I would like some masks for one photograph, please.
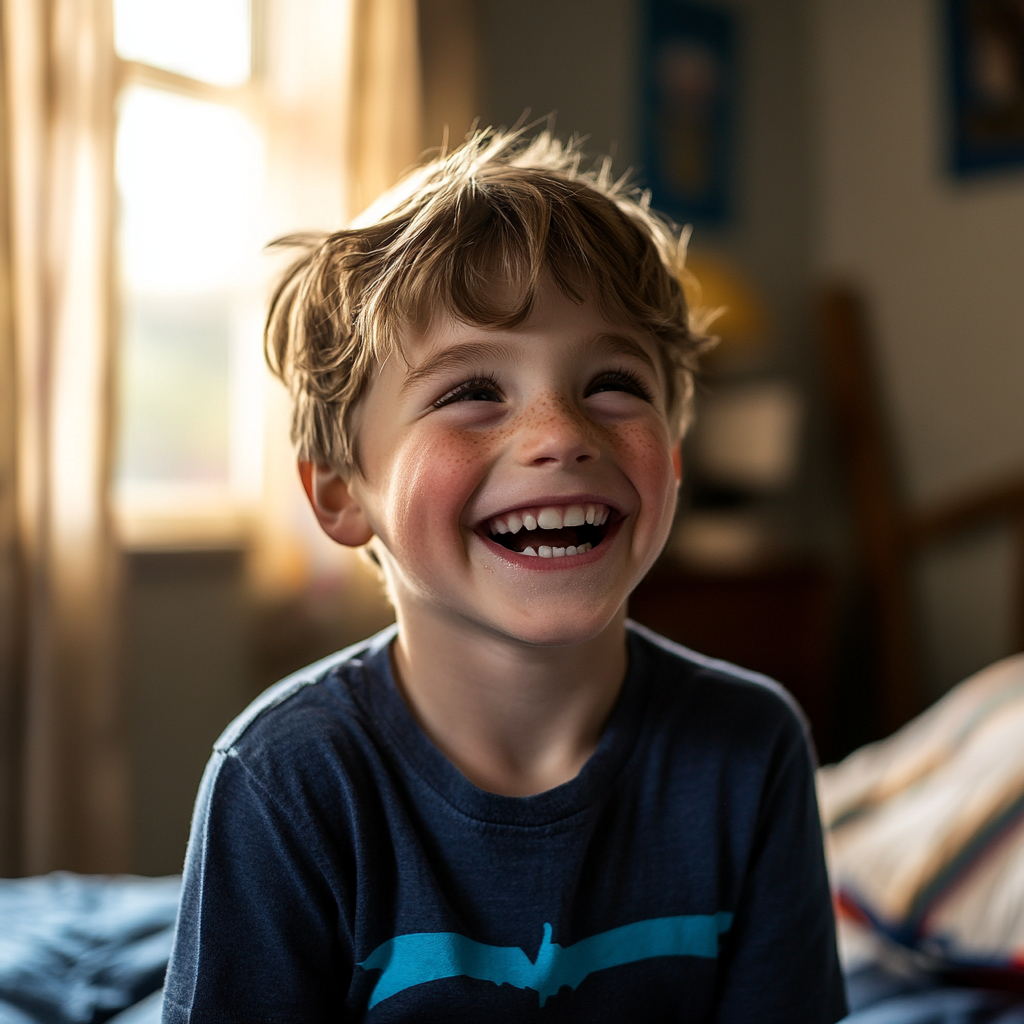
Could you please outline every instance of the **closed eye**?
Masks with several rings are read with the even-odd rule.
[[[637,375],[631,371],[624,369],[618,369],[600,374],[591,384],[587,390],[586,397],[595,394],[604,392],[615,391],[630,393],[649,403],[653,403],[653,395],[647,384]]]
[[[438,409],[457,402],[481,401],[490,402],[503,402],[503,396],[495,378],[488,376],[464,381],[432,403],[434,408]]]

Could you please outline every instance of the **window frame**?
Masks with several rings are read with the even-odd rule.
[[[127,551],[168,548],[197,549],[247,546],[254,531],[259,497],[239,495],[233,486],[230,477],[222,482],[157,481],[142,486],[112,479],[112,505],[120,546]],[[247,80],[237,85],[219,85],[135,59],[121,57],[116,48],[116,32],[110,33],[116,84],[113,92],[115,139],[119,128],[121,101],[128,89],[140,87],[234,109],[247,118],[267,142],[268,105],[264,40],[265,0],[249,0],[250,73]],[[120,236],[117,203],[112,210],[114,249],[112,292],[112,313],[115,368],[115,409],[121,406],[123,379],[121,375],[126,343],[123,321],[125,294],[118,240]],[[115,414],[113,428],[115,464],[122,437],[120,417]],[[229,371],[227,403],[229,422],[234,415],[234,382]],[[232,460],[233,443],[229,429],[229,466]]]

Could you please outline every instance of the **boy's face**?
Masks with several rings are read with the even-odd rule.
[[[386,360],[352,418],[362,470],[349,481],[348,490],[384,549],[380,553],[399,615],[425,615],[535,645],[572,644],[593,638],[611,623],[664,546],[673,518],[680,475],[679,442],[667,417],[665,379],[654,341],[634,330],[606,321],[592,301],[577,306],[546,278],[528,321],[511,330],[485,330],[461,322],[441,321],[422,334],[405,339],[404,352]]]

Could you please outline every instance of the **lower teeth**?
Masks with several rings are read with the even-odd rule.
[[[561,557],[568,555],[584,554],[592,548],[591,543],[585,543],[577,547],[569,546],[565,548],[553,548],[542,544],[537,551],[531,545],[524,549],[521,554],[528,556],[540,557],[544,558]]]

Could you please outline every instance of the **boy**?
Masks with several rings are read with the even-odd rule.
[[[341,545],[371,545],[396,611],[397,626],[277,684],[219,739],[198,798],[164,1009],[165,1021],[700,1021],[827,1024],[845,1013],[808,751],[797,716],[780,689],[762,678],[697,656],[626,622],[626,599],[660,553],[673,521],[696,338],[679,282],[684,252],[673,232],[607,172],[580,173],[578,154],[544,134],[528,144],[513,136],[485,133],[414,173],[349,230],[310,242],[272,300],[267,333],[270,363],[292,387],[301,479],[321,527]]]

